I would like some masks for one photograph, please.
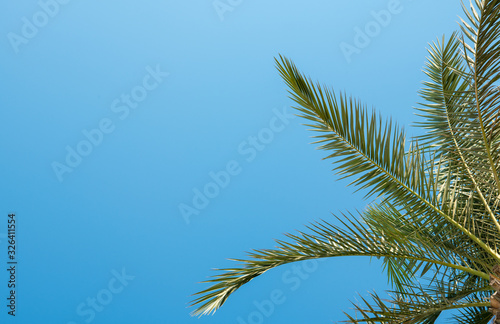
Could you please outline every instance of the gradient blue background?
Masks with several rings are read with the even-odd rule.
[[[460,1],[401,1],[402,11],[348,63],[339,47],[341,42],[353,43],[354,27],[364,28],[373,18],[369,12],[386,9],[389,1],[243,1],[220,19],[211,1],[70,1],[16,53],[6,36],[12,32],[20,35],[24,17],[30,18],[41,9],[36,1],[4,2],[0,11],[0,108],[1,187],[0,192],[0,270],[5,268],[7,213],[16,212],[18,219],[18,308],[15,320],[6,314],[7,272],[0,271],[0,323],[87,323],[75,308],[107,287],[113,271],[123,269],[134,278],[91,323],[239,323],[239,317],[245,320],[274,289],[282,290],[286,299],[263,323],[329,323],[346,319],[341,310],[349,310],[351,300],[372,290],[382,291],[387,287],[378,260],[351,258],[325,260],[294,292],[281,277],[291,266],[275,269],[238,291],[214,317],[190,318],[189,295],[205,287],[198,283],[214,273],[209,269],[232,265],[226,258],[239,258],[252,248],[273,248],[274,240],[320,218],[331,219],[330,212],[362,209],[367,202],[344,181],[335,181],[330,162],[320,160],[326,155],[309,144],[312,136],[296,117],[249,163],[238,151],[239,144],[268,126],[276,110],[293,104],[274,66],[274,57],[280,53],[294,60],[301,70],[315,79],[355,95],[407,127],[416,120],[412,106],[416,106],[428,41],[457,29],[457,15],[461,14]],[[211,180],[208,173],[222,170],[231,159],[241,164],[242,172],[187,225],[178,209],[181,203],[190,204],[194,188],[202,189]],[[95,128],[104,117],[112,120],[116,128],[60,183],[51,166],[54,161],[64,162],[67,144],[74,148],[84,137],[81,131]],[[111,109],[112,101],[141,83],[148,65],[171,73],[128,117],[122,120]]]

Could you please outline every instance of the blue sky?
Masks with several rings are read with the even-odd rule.
[[[354,258],[291,265],[275,269],[238,291],[216,315],[199,319],[189,316],[190,295],[206,286],[198,283],[214,273],[209,269],[232,265],[226,258],[239,258],[252,248],[272,248],[275,240],[315,220],[332,218],[330,213],[364,208],[367,201],[344,181],[337,181],[324,154],[311,145],[311,134],[293,114],[284,84],[274,68],[274,57],[281,53],[294,61],[304,73],[339,90],[345,90],[406,127],[417,119],[412,108],[416,105],[428,43],[457,29],[460,1],[361,0],[357,1],[249,1],[245,0],[197,1],[128,1],[31,0],[4,3],[0,12],[1,119],[0,260],[4,269],[7,255],[7,214],[17,213],[17,318],[7,315],[7,307],[0,306],[1,323],[236,323],[329,323],[346,319],[341,310],[348,310],[356,295],[387,288],[378,261]],[[0,297],[7,298],[8,272],[0,272]],[[210,197],[197,197],[207,189]]]

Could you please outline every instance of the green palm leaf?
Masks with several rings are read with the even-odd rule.
[[[267,271],[284,264],[311,259],[344,256],[355,256],[388,257],[432,264],[462,271],[486,280],[489,278],[486,272],[481,271],[487,268],[482,262],[462,253],[462,249],[458,249],[454,246],[425,240],[415,232],[406,233],[390,222],[380,223],[374,222],[373,209],[363,216],[364,224],[351,215],[343,215],[343,218],[337,218],[344,226],[343,228],[331,224],[325,221],[309,226],[310,233],[287,234],[290,242],[279,240],[277,249],[257,250],[249,253],[250,259],[243,260],[239,259],[234,261],[241,262],[237,268],[219,269],[224,272],[205,282],[212,283],[211,287],[196,294],[201,296],[196,299],[193,305],[199,305],[194,315],[208,314],[220,307],[230,295],[243,285],[251,280]],[[382,230],[384,235],[380,236]]]
[[[475,115],[474,124],[479,127],[470,127],[467,131],[469,136],[464,139],[470,147],[477,148],[477,150],[471,150],[476,158],[475,165],[486,175],[492,178],[496,186],[494,194],[498,195],[500,191],[500,179],[498,174],[500,165],[500,152],[499,147],[500,129],[498,125],[500,114],[498,107],[500,100],[500,93],[498,89],[498,82],[500,78],[500,26],[499,22],[500,16],[500,1],[496,0],[490,1],[475,0],[475,6],[471,4],[468,10],[464,5],[464,11],[469,21],[462,20],[461,28],[465,37],[462,42],[466,61],[470,68],[470,74],[472,81],[471,92],[473,96],[473,101],[470,108]]]

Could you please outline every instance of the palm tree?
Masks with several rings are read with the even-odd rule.
[[[336,93],[304,76],[289,59],[281,56],[276,61],[277,67],[300,114],[317,133],[317,141],[332,160],[339,176],[355,178],[351,184],[368,191],[367,195],[376,198],[362,213],[335,216],[340,226],[327,221],[320,221],[295,234],[287,234],[288,241],[278,240],[275,249],[254,250],[246,260],[237,260],[238,266],[227,269],[209,279],[210,287],[196,294],[194,315],[210,314],[219,308],[233,292],[254,278],[273,268],[289,263],[312,259],[343,256],[365,256],[381,258],[391,284],[390,300],[384,300],[374,293],[355,306],[356,317],[347,314],[348,322],[389,323],[433,323],[447,310],[452,310],[457,323],[486,323],[494,318],[500,305],[494,292],[500,288],[500,182],[500,87],[500,0],[476,0],[468,7],[463,6],[466,19],[461,21],[461,32],[431,43],[425,72],[428,78],[420,92],[423,102],[417,113],[424,118],[417,125],[426,129],[426,134],[407,140],[403,129],[366,108],[360,101],[343,93]]]

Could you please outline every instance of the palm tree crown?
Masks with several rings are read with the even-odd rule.
[[[376,293],[355,306],[357,316],[346,315],[350,323],[434,323],[445,310],[454,310],[457,323],[488,323],[500,310],[500,297],[491,296],[500,286],[500,172],[500,15],[500,0],[476,0],[469,6],[464,6],[465,18],[460,23],[461,31],[430,44],[428,61],[425,70],[427,78],[420,93],[423,100],[418,112],[422,119],[418,124],[428,132],[408,140],[402,128],[368,109],[358,100],[344,93],[337,93],[304,77],[290,60],[281,56],[276,61],[278,70],[307,125],[317,132],[317,141],[332,160],[339,176],[354,178],[352,184],[378,198],[361,213],[335,216],[338,226],[324,220],[311,225],[304,231],[287,235],[288,241],[278,241],[274,249],[254,250],[246,260],[236,260],[240,265],[220,272],[209,280],[210,287],[198,293],[193,305],[198,306],[193,315],[210,314],[219,308],[234,291],[254,278],[273,268],[288,263],[311,259],[344,256],[368,256],[381,258],[391,283],[390,300],[382,300]]]

